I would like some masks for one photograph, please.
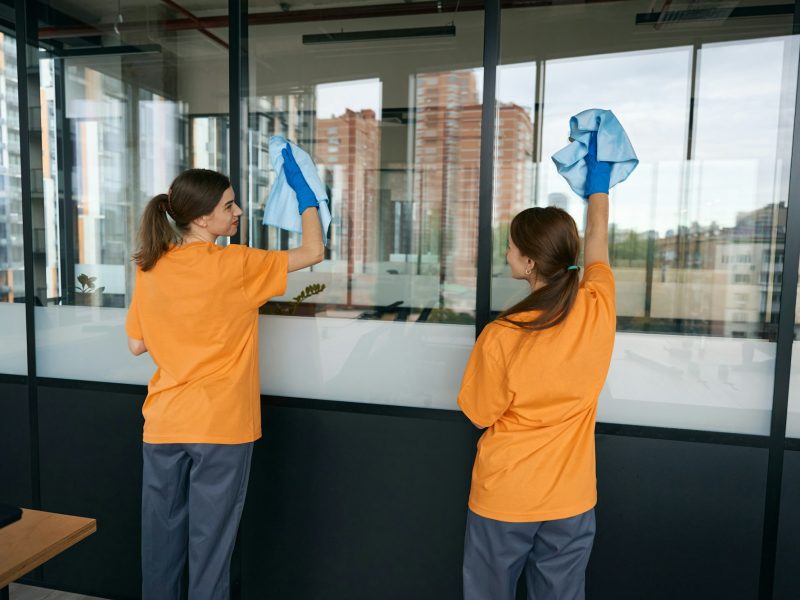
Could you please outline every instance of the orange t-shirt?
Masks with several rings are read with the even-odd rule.
[[[479,427],[487,428],[480,440],[473,469],[469,506],[473,512],[484,517],[507,522],[532,522],[572,517],[587,511],[596,505],[595,441],[594,436],[597,401],[609,368],[616,328],[615,287],[612,270],[606,263],[594,263],[587,267],[572,310],[564,321],[555,327],[537,332],[527,331],[498,319],[487,326],[477,340],[464,374],[458,402],[466,416]]]
[[[224,247],[209,243],[198,242],[172,248],[147,272],[137,268],[134,295],[126,319],[126,332],[129,337],[143,340],[157,367],[148,387],[143,413],[145,420],[143,441],[149,443],[201,443],[234,444],[254,441],[261,436],[260,396],[258,351],[258,308],[270,298],[285,293],[288,271],[288,253],[261,250],[239,245]]]

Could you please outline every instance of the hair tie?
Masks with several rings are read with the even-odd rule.
[[[173,206],[172,208],[170,193],[171,191],[167,193],[167,203],[166,212],[174,219],[175,219]]]
[[[577,270],[580,270],[580,267],[576,265],[571,265],[566,268],[567,271]]]

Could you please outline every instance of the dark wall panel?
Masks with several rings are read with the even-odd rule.
[[[43,571],[45,584],[102,597],[133,598],[139,596],[140,584],[139,542],[140,538],[142,395],[46,387],[39,387],[39,402],[41,445],[41,482],[42,506],[44,510],[97,518],[96,533],[46,564]]]
[[[786,451],[785,456],[778,540],[778,548],[776,565],[775,600],[796,600],[800,595],[800,537],[800,451]]]
[[[478,433],[461,415],[399,416],[282,405],[265,407],[264,437],[256,446],[239,547],[242,598],[263,598],[375,600],[455,600],[461,598],[461,560],[470,471]],[[756,598],[767,456],[765,449],[602,435],[598,437],[599,506],[597,538],[589,570],[589,600]],[[98,532],[44,566],[44,584],[104,597],[135,598],[139,589],[139,517],[141,474],[141,397],[133,394],[46,387],[39,388],[43,509],[97,517]],[[795,586],[796,569],[788,568],[800,527],[797,512],[787,511],[788,498],[797,497],[800,480],[800,460],[790,452],[784,491],[779,585]]]
[[[716,598],[729,600],[757,598],[767,461],[766,449],[600,435],[597,439],[599,501],[597,511],[598,531],[589,570],[588,595],[590,599],[639,600],[705,600]]]
[[[442,420],[278,407],[265,407],[264,439],[257,444],[241,533],[242,553],[243,598],[384,600],[461,599],[461,563],[470,473],[478,431],[460,415]]]
[[[0,483],[0,502],[23,507],[30,507],[32,501],[30,435],[27,384],[0,383]]]
[[[242,532],[243,598],[262,598],[268,592],[279,598],[366,600],[404,598],[441,600],[461,598],[460,567],[466,501],[476,433],[465,421],[444,421],[322,411],[282,407],[269,409],[265,423],[265,439],[257,445]],[[590,599],[751,599],[757,597],[763,502],[767,455],[764,449],[598,435],[599,491],[598,534],[589,574]]]

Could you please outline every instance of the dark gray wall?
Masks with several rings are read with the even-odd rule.
[[[776,597],[781,600],[795,600],[800,597],[800,451],[786,451],[785,456],[778,544],[775,587]]]
[[[459,414],[449,414],[444,420],[265,406],[265,437],[256,450],[242,531],[243,598],[262,598],[268,589],[272,597],[306,599],[435,599],[458,598],[461,587],[461,554],[469,480],[478,431]]]
[[[0,460],[0,502],[21,506],[30,506],[32,501],[29,411],[28,410],[28,388],[26,384],[0,383],[0,457],[6,457]]]
[[[588,586],[590,598],[620,600],[757,599],[767,464],[767,449],[612,436],[597,436],[599,502],[597,510],[598,532],[590,565]]]
[[[141,475],[142,395],[83,389],[40,387],[38,391],[39,405],[42,510],[97,518],[97,532],[45,564],[43,571],[44,582],[55,586],[101,597],[134,598],[138,596],[140,564],[139,551],[140,537]]]
[[[478,432],[457,413],[307,402],[300,406],[288,400],[264,406],[264,438],[257,442],[235,573],[244,598],[383,600],[460,599],[460,564],[470,471]],[[598,533],[589,571],[589,599],[756,599],[766,470],[766,449],[609,435],[597,436],[599,486]],[[139,584],[139,513],[141,470],[141,393],[111,392],[94,389],[39,387],[42,508],[98,518],[98,532],[45,566],[44,584],[110,598],[136,598]],[[789,541],[797,538],[797,512],[793,521],[784,519]],[[800,463],[795,456],[786,464],[799,485]],[[797,490],[787,481],[784,494]]]

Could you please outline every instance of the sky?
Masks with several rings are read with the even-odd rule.
[[[639,168],[616,190],[617,204],[613,217],[619,226],[640,230],[655,229],[661,233],[696,221],[706,226],[714,222],[727,227],[735,224],[737,213],[751,211],[774,201],[781,190],[775,181],[789,172],[776,173],[776,162],[790,160],[786,139],[792,133],[792,118],[780,122],[781,105],[793,108],[796,80],[786,77],[786,73],[797,74],[798,37],[703,45],[698,58],[698,84],[695,93],[695,130],[691,164],[686,163],[692,48],[688,47],[551,61],[546,66],[543,142],[543,157],[548,157],[566,144],[568,117],[586,108],[607,108],[613,111],[625,128],[641,162]],[[548,178],[554,187],[566,188],[558,176]]]
[[[316,100],[316,117],[323,119],[342,115],[348,109],[356,112],[366,109],[371,109],[375,112],[377,120],[381,118],[382,95],[382,86],[379,78],[357,80],[317,85],[315,90]]]

